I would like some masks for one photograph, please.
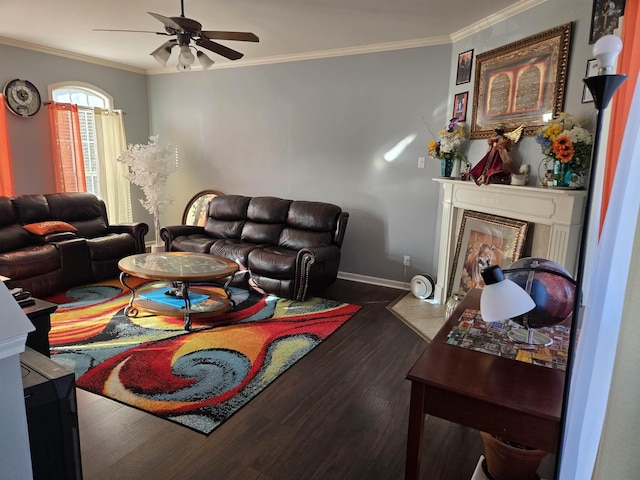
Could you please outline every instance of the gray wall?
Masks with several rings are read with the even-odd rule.
[[[412,256],[414,272],[434,272],[437,264],[431,246],[435,240],[435,220],[438,209],[438,192],[430,178],[439,175],[439,164],[431,160],[424,169],[418,169],[418,157],[425,155],[429,136],[425,120],[439,130],[446,118],[451,45],[438,46],[307,61],[179,74],[151,76],[149,81],[151,132],[178,146],[180,168],[168,182],[175,195],[175,203],[162,216],[162,223],[178,223],[186,201],[197,191],[211,187],[227,193],[280,196],[286,198],[333,202],[351,214],[343,249],[342,271],[360,275],[396,280],[403,280],[402,256],[406,254]],[[383,160],[384,154],[411,134],[416,138],[394,162]]]
[[[439,175],[439,164],[428,158],[426,169],[417,169],[418,156],[425,156],[431,135],[428,126],[435,132],[443,127],[451,114],[453,94],[470,90],[468,124],[472,117],[473,83],[455,86],[457,54],[473,47],[475,55],[570,21],[575,21],[565,109],[576,115],[593,116],[593,104],[581,104],[583,76],[592,51],[587,42],[592,2],[585,0],[551,0],[449,45],[232,69],[150,76],[149,81],[151,133],[178,145],[181,168],[169,181],[176,202],[161,216],[164,224],[178,223],[185,203],[195,192],[209,187],[230,193],[328,201],[336,203],[351,213],[343,250],[342,272],[389,281],[407,281],[416,273],[435,273],[437,269],[437,242],[440,190],[432,178]],[[513,160],[530,164],[535,177],[542,155],[532,136],[524,139],[512,152]],[[410,134],[417,136],[394,162],[385,162],[383,154]],[[486,140],[472,141],[466,153],[474,164],[486,154]],[[412,267],[404,271],[402,255],[411,255]]]
[[[29,80],[38,87],[43,103],[48,100],[48,86],[55,83],[67,81],[77,81],[93,84],[113,96],[116,107],[126,112],[124,123],[129,143],[146,142],[149,135],[147,77],[144,75],[24,49],[0,45],[0,64],[4,65],[0,73],[0,85],[4,86],[9,81],[16,78]],[[44,105],[37,114],[29,118],[18,117],[8,112],[7,116],[16,194],[50,193],[55,191],[55,181],[52,162],[48,111]],[[134,201],[134,217],[139,220],[149,222],[150,218],[139,203]]]

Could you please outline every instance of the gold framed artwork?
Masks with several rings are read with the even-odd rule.
[[[216,190],[205,190],[197,193],[190,199],[183,213],[182,224],[189,225],[204,226],[207,218],[209,203],[217,196],[223,195],[223,193]]]
[[[455,251],[453,265],[448,285],[447,297],[458,291],[466,292],[474,288],[481,288],[485,285],[480,274],[482,269],[490,265],[498,265],[505,268],[520,258],[523,250],[528,226],[527,222],[473,211],[464,210]]]
[[[484,53],[476,55],[476,63],[472,119],[470,137],[473,139],[494,137],[496,129],[513,130],[523,123],[525,127],[523,135],[535,135],[538,128],[544,124],[543,115],[554,117],[561,112],[563,108],[569,57],[572,23],[568,23]]]

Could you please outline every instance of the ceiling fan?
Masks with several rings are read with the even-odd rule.
[[[239,60],[243,54],[212,40],[225,40],[258,42],[259,38],[255,34],[248,32],[214,31],[202,30],[202,25],[197,21],[184,16],[184,0],[181,0],[181,15],[177,17],[168,17],[155,13],[147,12],[153,17],[161,22],[164,26],[165,32],[129,30],[95,29],[93,31],[111,31],[149,33],[176,37],[169,40],[149,54],[164,67],[170,57],[173,47],[178,46],[180,50],[177,67],[178,71],[189,71],[196,58],[190,50],[195,50],[198,59],[203,69],[209,68],[214,62],[202,51],[195,47],[200,47],[232,60]]]

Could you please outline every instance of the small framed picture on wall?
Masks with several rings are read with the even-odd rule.
[[[460,122],[466,121],[467,111],[468,97],[469,91],[460,93],[454,95],[453,106],[454,104],[452,118],[456,118]]]
[[[458,63],[456,81],[456,85],[462,84],[470,82],[471,76],[472,65],[473,55],[474,50],[473,49],[463,52],[458,55]]]
[[[601,37],[608,34],[613,34],[619,25],[619,19],[624,15],[625,5],[625,0],[593,0],[593,7],[589,40],[589,44],[593,44]]]
[[[585,77],[586,78],[598,75],[598,63],[596,59],[590,59],[587,63],[587,67]],[[586,103],[593,102],[594,99],[588,87],[584,84],[583,88],[582,103]]]

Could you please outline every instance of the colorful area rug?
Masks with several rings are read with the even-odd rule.
[[[343,324],[359,310],[359,306],[316,298],[300,302],[233,288],[232,297],[236,305],[233,310],[209,319],[193,319],[192,332],[184,331],[182,317],[166,317],[140,311],[135,319],[125,316],[123,312],[131,296],[115,281],[71,289],[64,294],[46,299],[60,305],[52,319],[52,328],[49,336],[53,361],[75,372],[77,386],[188,427],[204,434],[210,433]]]

